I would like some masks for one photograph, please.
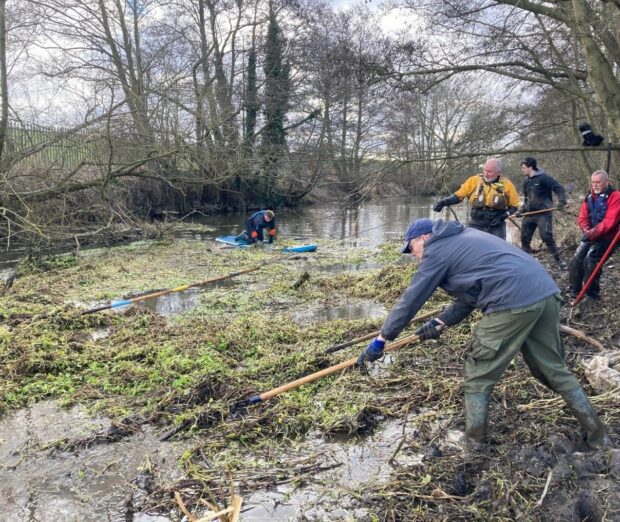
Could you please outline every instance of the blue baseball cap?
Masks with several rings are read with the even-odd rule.
[[[405,236],[405,243],[401,252],[404,253],[411,253],[410,244],[409,244],[411,240],[421,236],[432,232],[432,228],[434,224],[434,221],[429,219],[419,219],[410,224]]]

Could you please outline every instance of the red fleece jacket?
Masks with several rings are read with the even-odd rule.
[[[599,224],[592,228],[590,223],[588,206],[585,200],[582,204],[578,218],[578,223],[580,228],[588,237],[591,241],[608,240],[613,240],[618,230],[620,222],[620,191],[616,190],[609,196],[607,203],[607,210],[604,218]],[[593,198],[597,197],[594,193]]]

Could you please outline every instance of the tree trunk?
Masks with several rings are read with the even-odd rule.
[[[0,0],[0,96],[1,100],[0,113],[0,173],[4,172],[4,167],[5,143],[7,138],[8,118],[8,90],[7,69],[6,46],[7,37],[6,32],[6,0]]]
[[[584,0],[572,0],[575,22],[575,30],[579,40],[582,44],[590,77],[598,98],[607,116],[613,136],[610,141],[617,142],[620,137],[620,83],[616,78],[612,66],[593,38],[587,14],[587,7]]]

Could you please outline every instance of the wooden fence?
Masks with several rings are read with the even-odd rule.
[[[128,164],[147,155],[148,151],[142,146],[123,136],[113,136],[109,137],[102,133],[83,130],[78,132],[60,128],[18,124],[10,124],[8,127],[4,152],[5,156],[5,163],[17,167],[73,169],[82,163],[93,165],[106,165],[110,163],[114,165]]]

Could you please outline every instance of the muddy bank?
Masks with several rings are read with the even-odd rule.
[[[0,496],[3,500],[1,520],[127,520],[126,516],[135,514],[141,498],[149,493],[148,483],[155,472],[180,481],[184,475],[177,467],[177,463],[184,450],[183,444],[178,442],[162,445],[153,430],[147,425],[115,423],[104,417],[88,415],[82,407],[62,408],[57,404],[46,401],[5,416],[0,423],[0,461]]]
[[[462,426],[461,364],[477,315],[446,332],[441,339],[401,349],[374,366],[369,374],[348,370],[250,407],[234,408],[239,401],[357,355],[364,344],[325,356],[326,347],[375,331],[416,270],[415,263],[402,263],[398,241],[367,249],[320,241],[317,253],[287,256],[268,250],[229,250],[204,241],[186,239],[136,244],[29,266],[0,300],[0,357],[6,375],[0,384],[0,433],[5,489],[0,498],[0,511],[34,521],[45,508],[58,520],[157,517],[180,521],[183,516],[175,491],[193,515],[205,514],[209,504],[228,505],[232,489],[245,498],[241,520],[515,520],[600,520],[618,517],[618,452],[587,452],[577,422],[551,393],[531,378],[520,358],[510,366],[494,394],[491,409],[491,447],[480,455],[465,454],[455,441]],[[599,308],[563,309],[563,322],[597,339],[609,351],[617,350],[619,334],[617,271],[609,266],[603,278],[604,298]],[[135,306],[82,316],[80,310],[150,290],[178,286],[255,266],[261,269],[220,284],[176,296],[179,305],[166,308]],[[567,361],[585,385],[617,446],[620,436],[618,397],[614,390],[589,386],[586,365],[599,352],[584,341],[565,335]],[[544,249],[537,254],[564,290],[567,276],[553,267]],[[422,312],[442,307],[449,299],[439,291]],[[567,257],[575,243],[569,231],[560,238]],[[24,438],[14,435],[25,425]]]

